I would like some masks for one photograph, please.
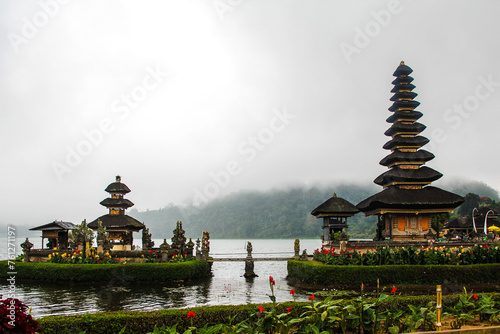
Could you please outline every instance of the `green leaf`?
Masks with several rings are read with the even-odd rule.
[[[359,319],[360,317],[358,315],[354,314],[349,314],[344,318],[350,320],[356,319]]]
[[[399,332],[399,327],[397,326],[393,326],[388,328],[390,334],[398,334]]]
[[[324,321],[325,321],[326,317],[327,319],[328,313],[327,311],[324,311],[321,316],[321,320]]]

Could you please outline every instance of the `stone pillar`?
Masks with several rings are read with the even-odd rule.
[[[169,260],[169,254],[170,246],[167,242],[165,238],[164,241],[160,246],[161,260],[161,262],[168,262]]]
[[[201,252],[200,247],[201,242],[199,238],[196,241],[196,260],[198,261],[202,260],[202,256]]]

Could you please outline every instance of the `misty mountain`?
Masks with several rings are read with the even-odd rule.
[[[262,192],[256,191],[249,191],[234,193],[224,197],[213,200],[201,206],[178,206],[171,204],[158,210],[139,211],[135,209],[130,210],[129,214],[147,225],[154,238],[171,238],[177,220],[183,221],[183,227],[186,231],[186,237],[195,239],[201,236],[203,231],[209,231],[212,238],[313,238],[321,236],[321,221],[310,215],[311,211],[334,194],[355,204],[380,190],[377,186],[370,185],[366,186],[344,184],[335,186],[306,188],[300,187]],[[375,234],[376,217],[366,217],[361,213],[349,219],[349,233],[352,238],[373,238]],[[454,185],[450,185],[445,189],[463,195],[471,192],[483,196],[487,196],[496,201],[499,199],[498,192],[482,182],[470,181],[462,181]]]

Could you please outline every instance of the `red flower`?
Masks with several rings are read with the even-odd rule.
[[[391,293],[395,294],[393,293],[396,293],[397,289],[395,286],[393,286],[391,292]]]
[[[313,293],[311,296],[310,295],[308,299],[311,301],[314,299],[315,299],[315,297]]]
[[[191,318],[196,316],[196,314],[194,312],[190,311],[189,313],[188,311],[187,318]]]
[[[39,261],[39,258],[36,258],[36,261]]]
[[[476,295],[471,296],[476,300],[478,300],[478,296]]]
[[[259,313],[261,313],[262,311],[266,311],[265,310],[262,306],[258,306]]]
[[[292,309],[292,307],[288,307],[287,309],[287,313],[291,313],[290,312]]]
[[[151,253],[152,253],[152,250],[148,251]]]
[[[270,284],[275,285],[275,281],[272,276],[269,276],[269,278]]]
[[[294,290],[293,288],[290,292],[291,295],[294,295],[296,292],[295,288]]]

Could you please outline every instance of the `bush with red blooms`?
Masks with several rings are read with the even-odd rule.
[[[39,329],[39,325],[37,321],[35,321],[29,313],[29,308],[18,299],[10,298],[0,300],[0,333],[7,333],[12,334],[16,333],[23,334],[35,333]]]

